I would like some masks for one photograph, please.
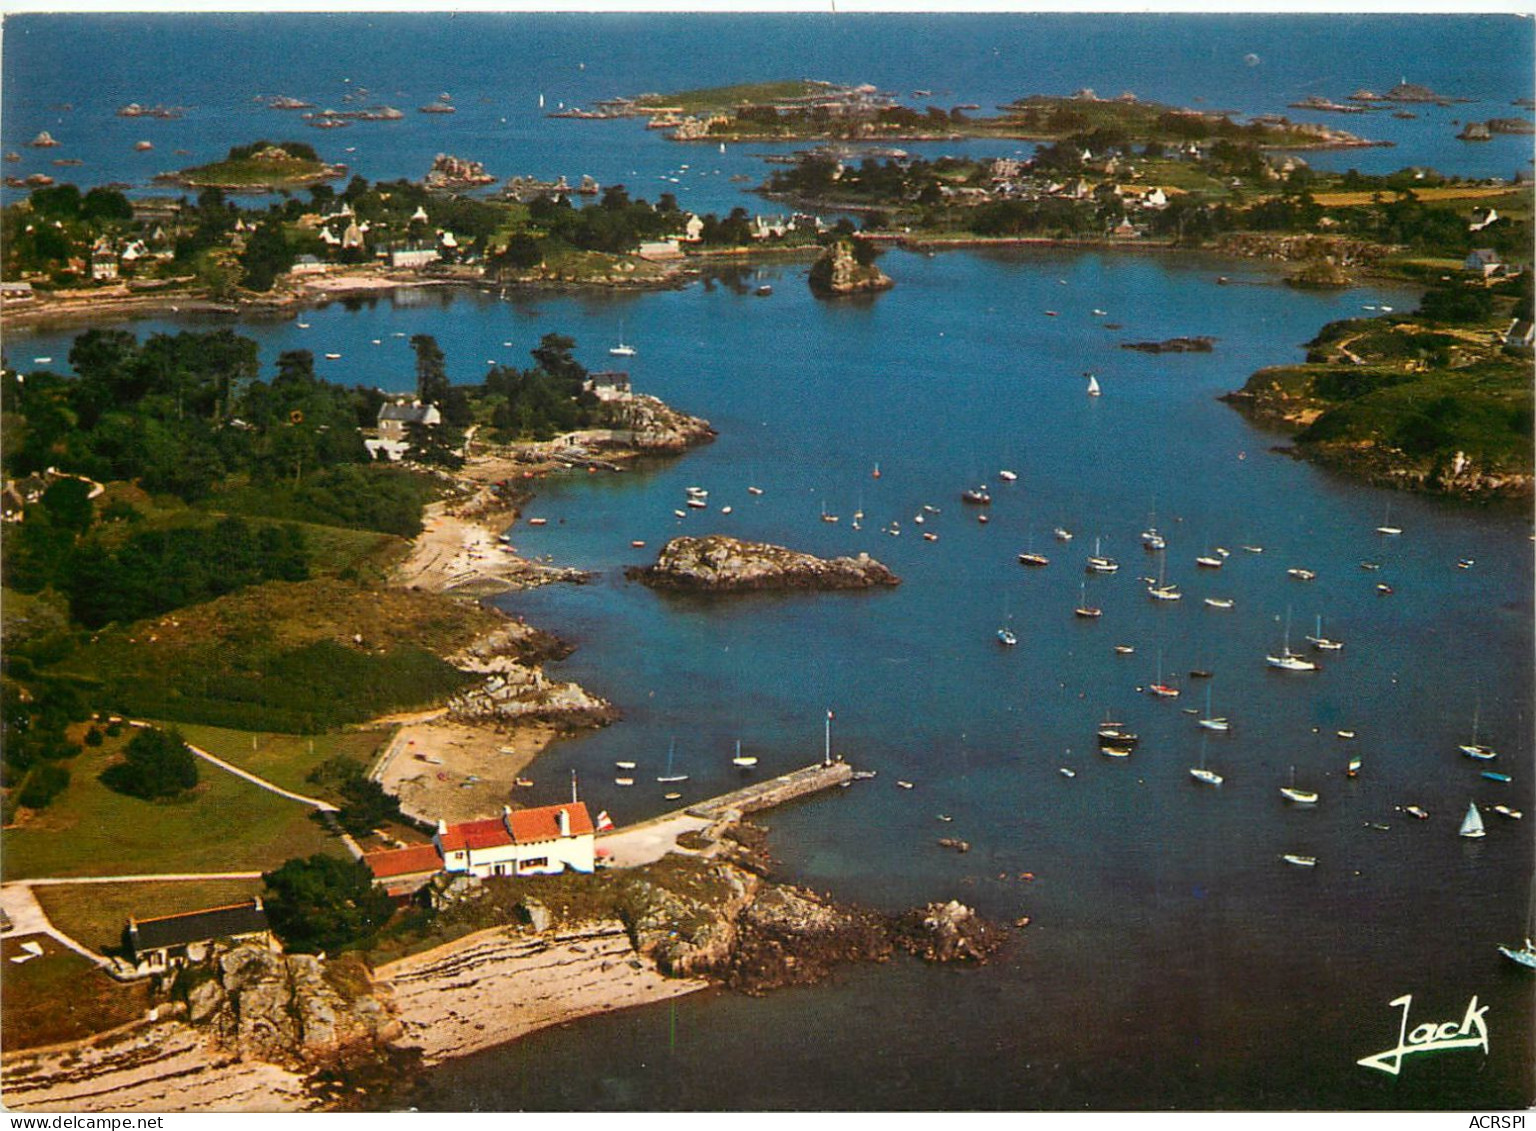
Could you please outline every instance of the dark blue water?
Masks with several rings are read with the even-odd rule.
[[[674,740],[688,798],[735,785],[729,758],[737,738],[773,773],[819,756],[829,706],[835,749],[878,778],[768,816],[784,876],[887,910],[949,896],[1032,925],[1000,960],[981,970],[929,969],[907,961],[844,973],[829,985],[752,1000],[709,994],[555,1030],[437,1071],[437,1107],[507,1108],[1487,1108],[1530,1101],[1532,982],[1492,949],[1526,930],[1531,854],[1527,827],[1492,815],[1483,842],[1455,836],[1468,801],[1532,809],[1532,552],[1529,515],[1377,492],[1268,450],[1277,441],[1214,399],[1262,365],[1297,360],[1318,326],[1370,306],[1412,307],[1414,292],[1372,285],[1333,295],[1292,291],[1252,264],[1154,253],[894,253],[882,260],[898,286],[873,301],[828,304],[809,297],[802,264],[761,267],[658,294],[502,300],[479,294],[407,293],[280,322],[244,323],[268,367],[283,348],[341,353],[323,375],[398,390],[412,386],[411,333],[436,334],[455,380],[477,381],[489,360],[521,362],[543,332],[570,332],[593,368],[621,333],[640,350],[629,366],[638,387],[714,422],[716,443],[646,470],[546,481],[530,510],[550,524],[513,530],[520,550],[600,571],[594,584],[509,595],[502,604],[580,645],[559,671],[615,701],[625,721],[555,748],[534,769],[536,800],[554,800],[575,768],[588,801],[625,822],[669,807],[652,779]],[[419,101],[448,88],[466,108],[446,128],[467,126],[472,77],[571,98],[799,71],[999,100],[1015,90],[1093,86],[1188,102],[1199,91],[1258,111],[1312,89],[1335,96],[1407,76],[1441,89],[1525,93],[1528,27],[1511,21],[1034,19],[1028,36],[1007,20],[901,22],[766,20],[752,52],[728,37],[712,52],[679,51],[677,82],[634,29],[705,37],[696,21],[652,22],[533,20],[517,42],[498,22],[426,21],[479,61],[497,45],[523,66],[450,68],[431,51],[407,60],[391,19],[310,22],[361,80],[341,37]],[[891,592],[721,599],[658,595],[621,577],[673,534],[716,530],[829,554],[871,552],[904,578]],[[1395,1079],[1355,1065],[1396,1040],[1390,999],[1415,994],[1415,1022],[1460,1017],[1472,994],[1489,1007],[1490,1050],[1418,1057]],[[560,158],[549,171],[600,171],[623,128],[537,120],[523,107],[528,147]],[[152,54],[118,93],[74,88],[74,99],[213,102],[214,77],[198,66],[179,79],[206,96],[160,87]],[[1263,656],[1313,630],[1317,618],[1346,645],[1309,676],[1269,671]],[[1480,732],[1514,782],[1490,783],[1458,752],[1480,703]],[[1092,733],[1107,711],[1143,735],[1132,759],[1104,759]],[[1179,334],[1214,335],[1212,354],[1147,356],[1118,345]],[[1234,728],[1206,742],[1186,709],[1206,706],[1192,667],[1212,670],[1211,704]],[[653,176],[677,167],[677,152],[639,131],[631,168]],[[303,46],[254,89],[310,94]],[[11,360],[68,354],[68,334],[10,335]],[[1097,49],[1069,67],[1042,32],[1072,30]],[[1152,603],[1137,578],[1162,570],[1187,593],[1180,603]],[[995,498],[985,527],[959,501],[960,490],[987,481]],[[1278,796],[1293,768],[1322,802],[1297,811]],[[1123,566],[1113,578],[1081,572],[1096,538]],[[917,46],[896,63],[863,41],[902,32]],[[179,51],[221,42],[206,25],[162,37]],[[1170,546],[1161,564],[1138,543],[1152,511]],[[1195,785],[1186,771],[1203,757],[1227,779],[1218,791]],[[710,490],[711,510],[674,517],[690,484]],[[264,20],[236,24],[255,45],[287,41]],[[1186,690],[1172,703],[1141,692],[1160,674]],[[1221,571],[1197,570],[1193,558],[1219,545],[1232,551]],[[634,789],[611,783],[617,758],[641,762]],[[1084,591],[1105,616],[1087,623],[1071,615]],[[7,25],[7,97],[16,81],[14,21]],[[1015,563],[1026,547],[1051,555],[1044,571]],[[1286,851],[1316,855],[1311,871],[1280,863]],[[941,835],[972,842],[964,857],[936,847]],[[993,635],[1006,620],[1020,644],[1004,650]],[[1393,811],[1413,802],[1433,813],[1422,823]],[[1086,398],[1084,371],[1097,372],[1105,396]],[[1291,581],[1287,566],[1316,569],[1315,582]],[[1207,594],[1233,598],[1230,612],[1203,606]],[[568,88],[538,71],[556,59]],[[1389,507],[1397,539],[1376,535]]]
[[[537,107],[588,106],[599,98],[804,75],[851,83],[869,82],[905,96],[924,88],[942,105],[973,101],[986,109],[1031,93],[1066,94],[1084,87],[1180,105],[1326,122],[1396,147],[1309,155],[1321,167],[1383,172],[1418,164],[1478,177],[1528,172],[1529,140],[1506,135],[1485,143],[1459,143],[1452,120],[1520,115],[1510,101],[1533,95],[1531,23],[1514,16],[1467,17],[1382,15],[1286,17],[1025,14],[964,16],[591,14],[496,16],[483,14],[335,15],[289,13],[277,21],[263,15],[26,15],[5,21],[3,147],[24,157],[6,173],[46,172],[86,183],[124,182],[145,188],[154,173],[220,157],[235,142],[296,137],[369,179],[420,178],[440,151],[481,160],[492,173],[623,181],[648,199],[668,190],[699,211],[755,203],[727,180],[732,174],[761,174],[756,145],[716,151],[671,143],[636,122],[549,121]],[[1364,86],[1383,92],[1403,78],[1476,102],[1419,109],[1418,121],[1393,120],[1386,111],[1342,116],[1287,109],[1287,103],[1315,93],[1338,100]],[[255,100],[280,93],[338,109],[381,102],[405,111],[406,119],[322,132]],[[187,117],[174,121],[116,118],[115,109],[130,102],[188,106]],[[422,115],[416,110],[442,93],[452,94],[456,115]],[[23,144],[45,128],[62,143],[56,150],[30,150]],[[972,143],[969,152],[1010,152],[1015,146]],[[78,170],[51,167],[60,157],[84,160]],[[357,104],[341,101],[360,87],[370,92]],[[141,139],[156,145],[146,154],[132,148]]]

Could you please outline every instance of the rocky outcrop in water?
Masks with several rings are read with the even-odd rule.
[[[1176,337],[1157,342],[1151,341],[1122,343],[1120,348],[1156,354],[1167,353],[1212,352],[1215,339],[1207,336],[1195,337]]]
[[[673,538],[660,552],[654,566],[629,568],[625,575],[655,588],[712,592],[729,592],[783,589],[861,589],[899,584],[900,579],[881,563],[862,553],[856,558],[825,559],[772,544],[746,542],[723,535]]]
[[[898,921],[896,938],[904,948],[929,961],[941,962],[960,961],[984,962],[1006,942],[1008,934],[1006,929],[984,919],[968,906],[953,900],[946,903],[932,903],[909,912]]]
[[[809,284],[814,293],[825,296],[838,296],[886,290],[894,285],[894,281],[871,262],[861,262],[859,251],[851,239],[839,239],[828,246],[810,269]]]
[[[451,155],[437,154],[425,179],[425,187],[431,190],[443,191],[483,186],[495,182],[496,178],[486,173],[481,162],[461,159]]]

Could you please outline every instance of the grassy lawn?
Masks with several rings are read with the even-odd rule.
[[[187,741],[281,787],[309,796],[316,796],[339,803],[342,799],[327,794],[306,780],[310,771],[323,762],[337,756],[349,757],[367,766],[394,732],[390,729],[330,732],[309,737],[285,734],[251,732],[191,724],[179,724]]]
[[[174,881],[118,884],[44,885],[33,888],[33,894],[56,927],[83,945],[100,953],[120,945],[122,932],[129,916],[144,919],[242,902],[263,892],[263,881],[256,880]]]
[[[126,734],[97,748],[88,747],[70,763],[71,784],[47,809],[3,833],[4,865],[6,879],[174,872],[270,870],[288,859],[318,852],[345,854],[345,847],[310,817],[310,807],[285,799],[205,763],[200,763],[200,784],[184,799],[153,803],[119,795],[97,780],[126,738]]]
[[[22,938],[7,937],[0,946],[0,954],[4,959],[4,993],[0,997],[0,1028],[7,1053],[77,1039],[141,1018],[150,1004],[148,983],[122,984],[113,981],[81,956],[67,950],[45,934],[29,937],[45,949],[44,956],[18,965],[8,961],[21,953]]]
[[[431,594],[363,587],[323,577],[303,583],[265,583],[137,625],[105,629],[61,665],[61,672],[101,685],[98,701],[131,715],[261,732],[316,733],[361,723],[385,713],[438,703],[472,680],[440,659],[498,624],[495,614]]]

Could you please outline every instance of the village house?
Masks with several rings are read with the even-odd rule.
[[[388,253],[390,267],[396,268],[411,268],[422,267],[437,261],[442,257],[438,247],[402,247],[391,249]]]
[[[1476,273],[1485,280],[1506,274],[1506,267],[1495,250],[1490,248],[1480,248],[1472,251],[1465,260],[1464,269]]]
[[[631,391],[630,377],[627,371],[604,370],[591,372],[586,383],[586,390],[592,393],[601,400],[608,401],[624,399],[630,395]]]
[[[322,274],[326,271],[326,264],[311,253],[297,256],[290,270],[290,274],[294,276],[302,276]]]
[[[376,884],[383,887],[391,897],[400,898],[412,895],[443,870],[443,862],[434,844],[423,844],[366,854],[364,858],[372,873]]]
[[[117,255],[105,240],[96,244],[92,251],[90,262],[91,278],[95,281],[109,281],[117,279],[119,275],[119,264]]]
[[[435,405],[415,401],[408,403],[391,403],[380,406],[377,425],[381,439],[404,440],[407,436],[407,425],[414,423],[435,426],[441,423],[441,415]]]
[[[668,260],[681,258],[683,254],[677,238],[670,238],[661,240],[643,241],[639,243],[636,254],[641,258],[651,260]]]
[[[1531,321],[1522,319],[1514,319],[1503,337],[1504,345],[1529,349],[1536,345],[1536,324]]]
[[[210,944],[222,940],[241,943],[255,942],[271,948],[274,944],[261,899],[257,896],[248,902],[147,919],[129,918],[124,934],[124,942],[131,964],[141,974],[162,972],[190,962],[197,962],[206,957]]]
[[[7,302],[18,302],[34,300],[35,294],[32,283],[25,281],[8,281],[0,283],[0,297]]]

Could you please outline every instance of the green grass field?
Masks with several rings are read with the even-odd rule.
[[[115,884],[47,885],[33,888],[33,893],[54,925],[79,943],[100,953],[120,945],[123,928],[130,916],[143,919],[232,904],[262,893],[264,886],[260,879],[249,880],[148,882]]]
[[[312,808],[281,797],[204,762],[199,762],[200,784],[184,799],[155,803],[124,796],[107,789],[98,779],[128,734],[86,750],[70,762],[71,785],[24,826],[7,829],[0,836],[7,879],[182,872],[249,871],[270,869],[289,859],[319,852],[345,854],[345,847],[310,816]]]
[[[20,949],[21,937],[7,937],[0,945],[0,955],[4,960],[4,992],[0,996],[0,1025],[7,1053],[78,1039],[142,1018],[149,1004],[149,983],[122,984],[115,982],[82,957],[67,950],[50,937],[41,935],[30,938],[44,948],[44,956],[18,965],[8,960],[23,953]]]
[[[178,724],[187,741],[285,789],[339,803],[341,799],[306,781],[311,770],[332,757],[348,757],[367,766],[391,737],[392,729],[329,732],[312,736],[254,732],[191,724]]]

